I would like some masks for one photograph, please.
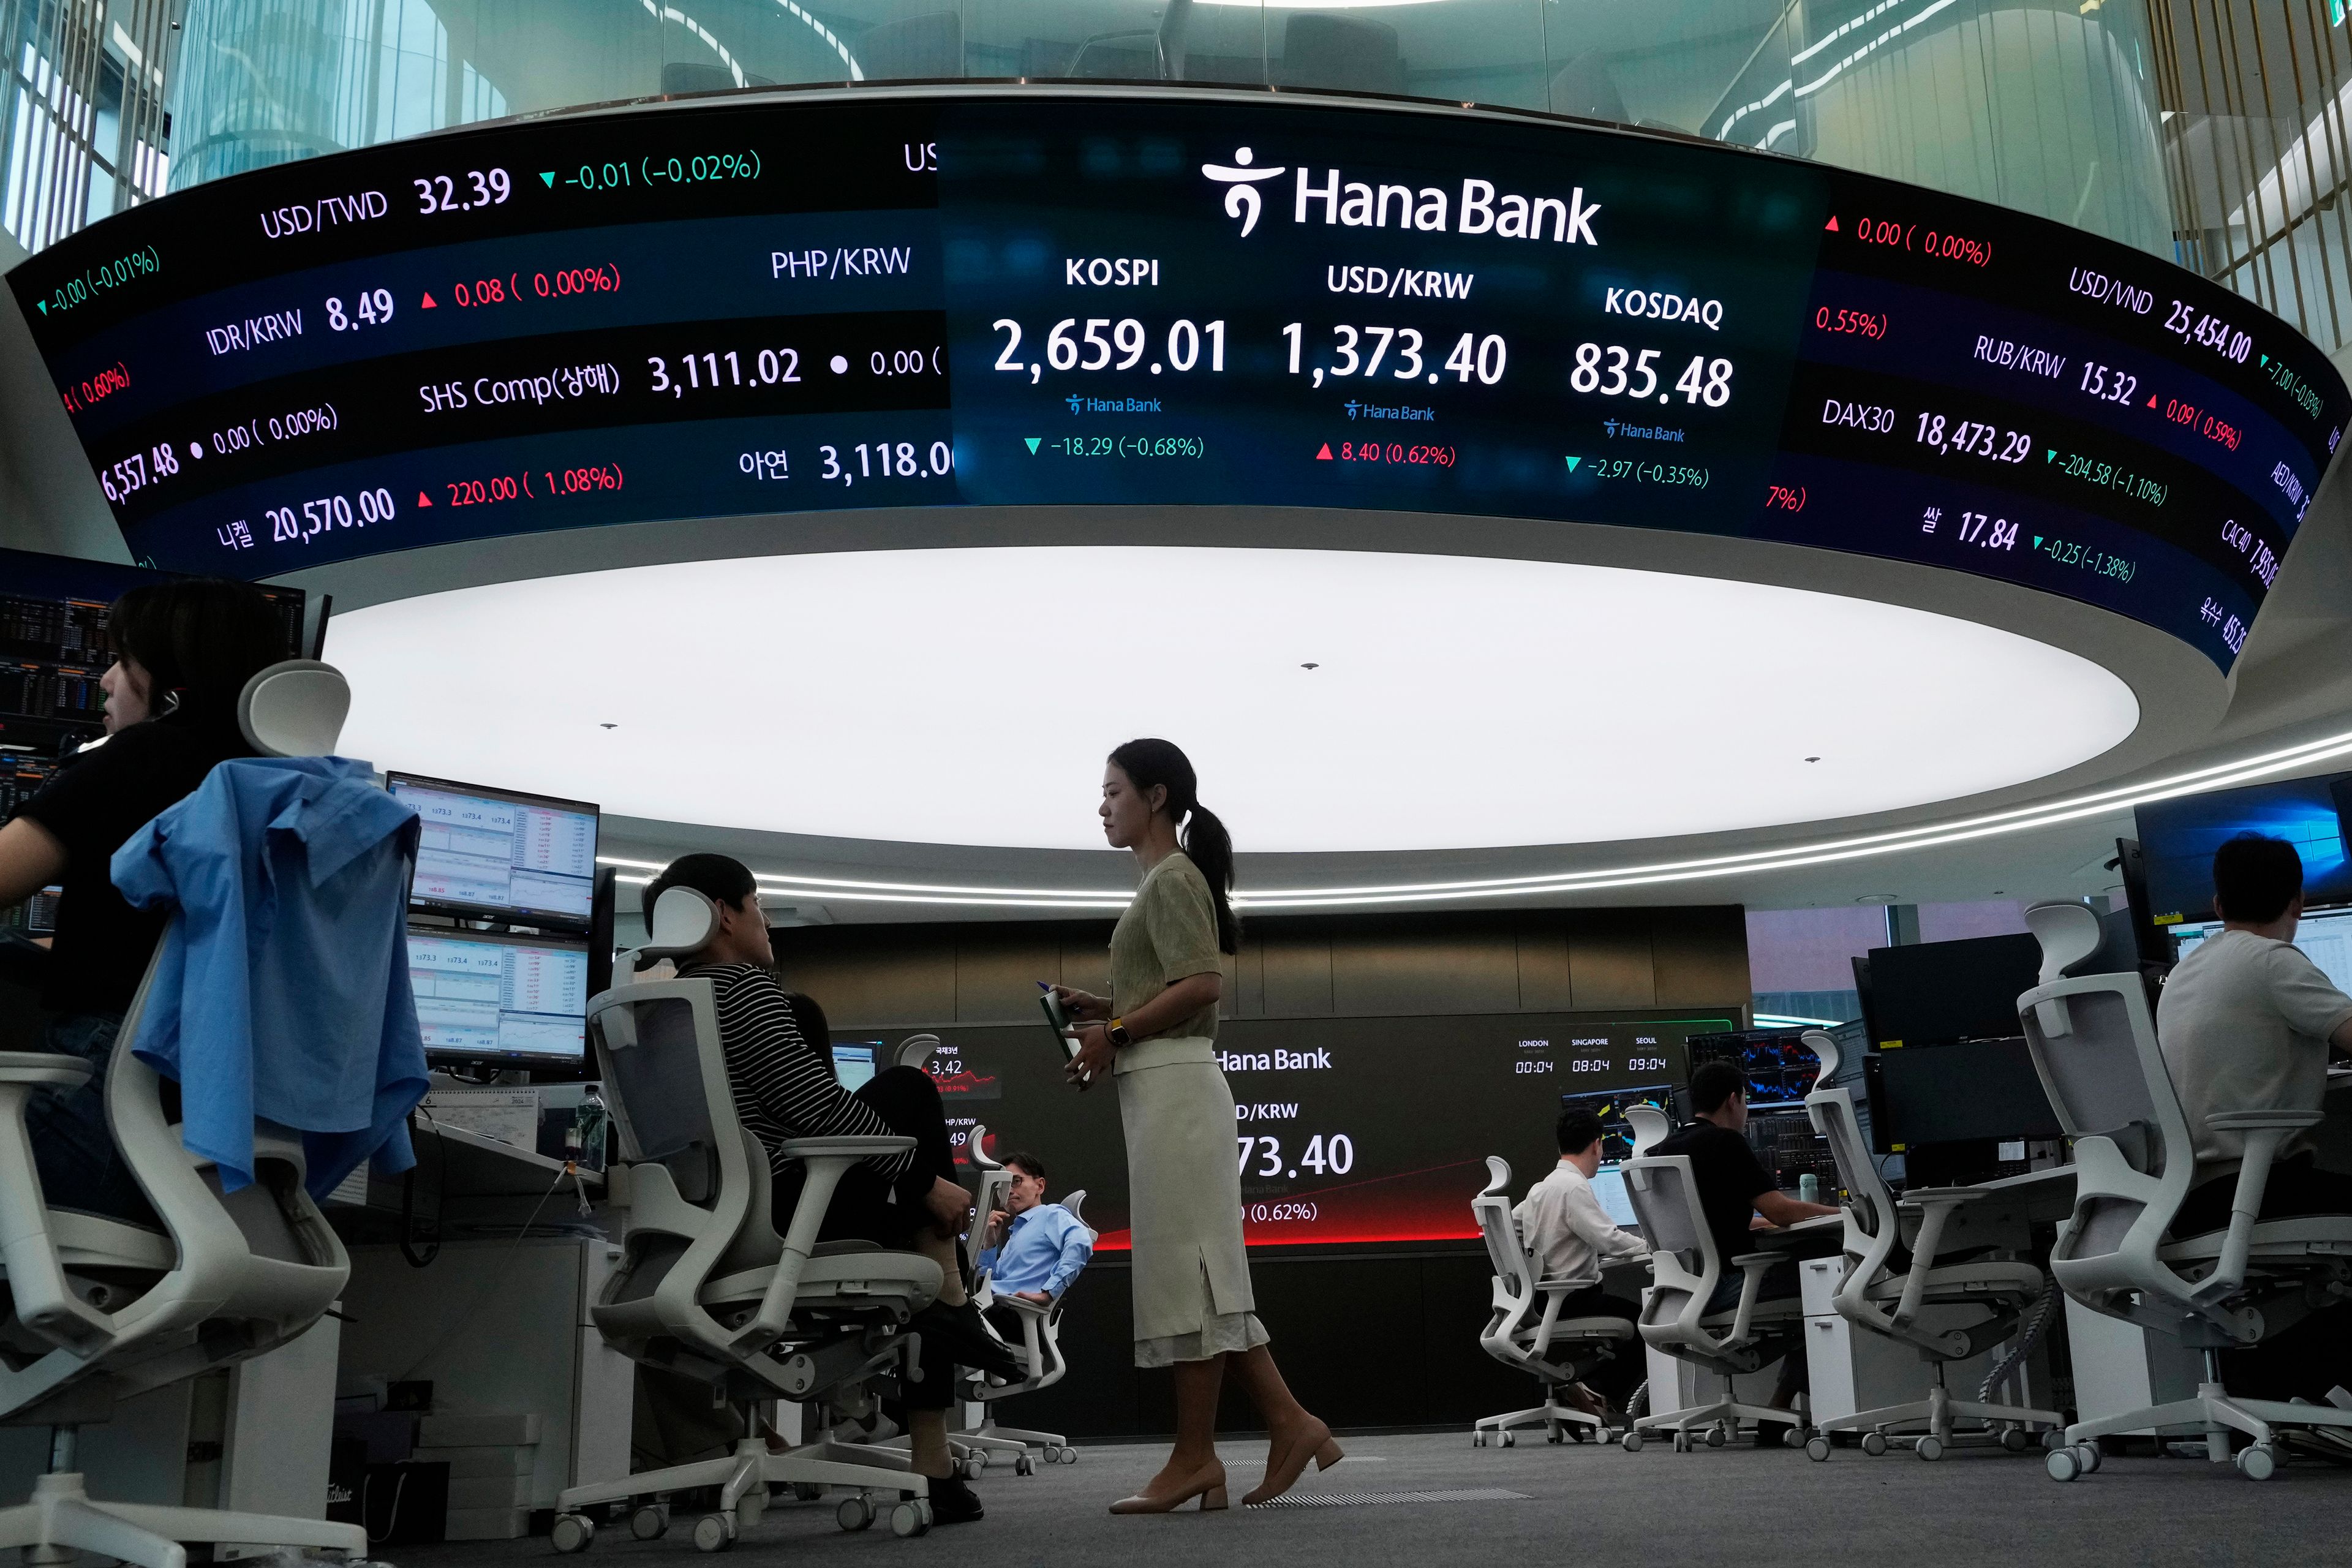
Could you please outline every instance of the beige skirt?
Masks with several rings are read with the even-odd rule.
[[[1267,1342],[1268,1335],[1255,1318],[1244,1242],[1232,1095],[1207,1037],[1183,1037],[1143,1041],[1119,1051],[1115,1070],[1129,1171],[1135,1364],[1149,1367],[1204,1359]]]

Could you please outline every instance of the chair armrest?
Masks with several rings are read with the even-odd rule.
[[[2199,1302],[2216,1305],[2234,1293],[2243,1280],[2252,1232],[2262,1206],[2273,1162],[2290,1132],[2320,1122],[2321,1113],[2275,1110],[2210,1114],[2206,1121],[2215,1130],[2244,1132],[2245,1148],[2234,1187],[2231,1217],[2215,1268],[2192,1292]]]
[[[26,1084],[68,1089],[79,1087],[92,1078],[96,1066],[84,1058],[58,1052],[0,1052],[0,1082]]]
[[[803,1161],[806,1180],[784,1234],[779,1260],[757,1313],[736,1332],[730,1343],[749,1354],[763,1351],[785,1332],[796,1298],[798,1280],[812,1253],[822,1221],[841,1177],[853,1165],[870,1156],[914,1150],[917,1140],[903,1136],[843,1136],[782,1140],[776,1147],[777,1154]]]
[[[1759,1269],[1785,1260],[1783,1255],[1769,1252],[1759,1252],[1733,1258],[1728,1260],[1731,1266],[1747,1270]]]
[[[2209,1127],[2216,1131],[2297,1130],[2315,1125],[2325,1119],[2322,1112],[2279,1110],[2256,1110],[2212,1113],[2206,1118]]]
[[[1000,1295],[993,1300],[992,1306],[1009,1310],[1024,1316],[1043,1320],[1052,1310],[1052,1303],[1040,1303],[1011,1295]]]
[[[845,1155],[855,1160],[862,1160],[875,1155],[911,1151],[918,1145],[913,1137],[856,1135],[791,1139],[777,1143],[775,1152],[782,1156],[804,1160],[824,1156]]]
[[[1986,1189],[1975,1187],[1909,1188],[1898,1202],[1900,1207],[1923,1209],[1931,1205],[1948,1206],[1983,1200],[1991,1195]]]

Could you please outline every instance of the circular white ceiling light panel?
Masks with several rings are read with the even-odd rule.
[[[1247,851],[1397,851],[1625,841],[1836,819],[1953,799],[2056,774],[2125,741],[2139,721],[2131,689],[2099,664],[2011,632],[1906,607],[1757,584],[1588,565],[1462,557],[1253,549],[1063,547],[919,550],[779,556],[647,566],[463,589],[374,605],[335,617],[330,652],[355,690],[342,749],[380,767],[598,802],[607,813],[692,824],[860,839],[1042,848],[1101,848],[1095,810],[1105,752],[1139,734],[1173,739],[1194,759],[1206,802]]]

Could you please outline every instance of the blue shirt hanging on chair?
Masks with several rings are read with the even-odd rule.
[[[215,766],[200,787],[135,834],[111,858],[114,885],[134,907],[177,910],[133,1022],[135,1054],[182,1087],[185,1147],[217,1163],[226,1192],[252,1183],[256,1117],[302,1133],[310,1193],[322,1196],[371,1155],[387,1174],[414,1165],[404,1119],[428,1086],[404,944],[406,882],[419,831],[415,814],[373,784],[369,763],[334,757],[234,759]]]

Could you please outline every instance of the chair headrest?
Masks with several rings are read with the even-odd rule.
[[[715,902],[699,891],[679,885],[665,889],[655,905],[646,945],[637,951],[641,961],[674,956],[695,952],[708,943],[718,928],[718,911]]]
[[[929,1058],[943,1042],[936,1034],[921,1033],[904,1037],[895,1054],[896,1065],[912,1067],[919,1070],[928,1070]]]
[[[2074,900],[2056,900],[2034,905],[2024,912],[2024,921],[2042,951],[2038,984],[2048,985],[2065,976],[2103,947],[2105,931],[2100,917],[2086,905]]]
[[[1074,1218],[1078,1218],[1083,1225],[1082,1208],[1087,1194],[1087,1189],[1076,1189],[1066,1194],[1060,1204]]]
[[[1814,1052],[1822,1064],[1815,1082],[1817,1089],[1834,1078],[1839,1068],[1839,1051],[1833,1037],[1826,1030],[1808,1029],[1801,1036],[1802,1043]]]
[[[1498,1155],[1489,1155],[1485,1158],[1488,1172],[1488,1182],[1478,1195],[1485,1196],[1506,1193],[1511,1178],[1511,1172],[1507,1162]]]
[[[332,756],[351,705],[351,691],[344,676],[335,668],[315,660],[295,659],[273,664],[252,676],[238,698],[238,725],[247,742],[263,756],[284,757]]]
[[[988,1172],[1003,1169],[1003,1163],[986,1152],[984,1146],[987,1130],[984,1124],[974,1123],[966,1143],[966,1155],[976,1171]]]
[[[1643,1156],[1648,1149],[1664,1138],[1672,1130],[1671,1118],[1663,1110],[1650,1105],[1636,1105],[1626,1108],[1625,1119],[1632,1136],[1632,1147],[1636,1158]]]

